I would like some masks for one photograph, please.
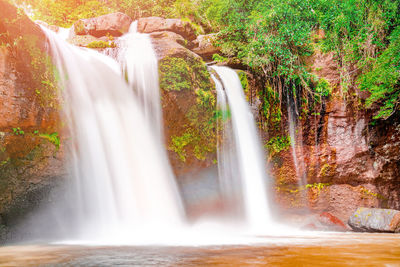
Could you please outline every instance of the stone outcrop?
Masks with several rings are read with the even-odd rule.
[[[210,34],[206,35],[200,35],[193,41],[194,45],[194,47],[192,51],[197,54],[204,58],[206,60],[210,60],[214,54],[216,54],[220,53],[220,48],[215,46],[214,43],[216,38],[216,34]]]
[[[350,218],[348,224],[352,227],[354,231],[365,232],[393,232],[397,233],[400,232],[400,211],[396,210],[388,209],[384,209],[358,208]]]
[[[185,47],[187,41],[183,37],[178,34],[171,32],[166,31],[164,32],[155,32],[150,34],[158,59],[162,60],[167,57],[191,58],[195,58],[201,60],[199,56],[191,51]]]
[[[116,37],[120,36],[129,31],[130,26],[132,22],[131,18],[125,14],[120,12],[116,12],[118,13],[114,13],[88,19],[82,19],[78,21],[73,25],[74,31],[77,35],[91,35],[95,37],[100,37],[105,36],[108,34]]]
[[[186,175],[195,176],[209,167],[213,166],[216,159],[216,122],[213,118],[216,101],[215,96],[215,87],[208,72],[205,64],[200,57],[185,47],[186,40],[178,34],[173,32],[166,31],[150,33],[150,36],[159,60],[159,74],[164,123],[165,138],[170,160],[175,173],[179,177]]]
[[[345,222],[357,207],[381,207],[399,209],[399,175],[400,171],[398,163],[400,159],[400,126],[395,117],[388,121],[378,121],[375,125],[371,125],[371,115],[364,111],[353,112],[350,105],[346,106],[344,101],[339,99],[331,99],[326,104],[326,109],[316,120],[304,121],[297,137],[303,140],[302,154],[298,153],[302,148],[297,147],[297,157],[304,162],[304,169],[299,171],[305,174],[309,187],[305,189],[308,193],[308,206],[314,212],[328,211]],[[296,191],[298,179],[293,162],[291,148],[280,153],[273,170],[277,180],[278,195],[283,206],[295,208],[306,204],[300,197],[300,193]]]
[[[16,216],[8,216],[18,210],[21,214],[25,209],[17,204],[18,200],[25,199],[28,194],[34,195],[45,187],[52,185],[54,181],[61,177],[65,174],[63,159],[63,143],[60,123],[58,94],[51,61],[46,51],[46,38],[40,27],[6,1],[0,1],[0,32],[5,33],[0,36],[0,172],[0,215],[7,224],[12,224]],[[32,206],[26,208],[31,210]]]
[[[182,36],[187,40],[192,41],[196,39],[195,31],[190,22],[177,19],[166,19],[159,17],[147,17],[138,19],[138,32],[145,33],[150,33],[163,31],[167,31],[176,33]]]
[[[309,114],[302,117],[296,132],[296,153],[298,161],[302,162],[304,166],[298,165],[298,172],[306,177],[307,183],[307,188],[298,189],[299,176],[297,175],[291,146],[283,150],[272,158],[273,167],[272,172],[276,178],[277,186],[277,198],[281,206],[293,212],[300,208],[306,208],[312,212],[319,213],[325,211],[329,212],[346,223],[356,209],[361,206],[373,208],[382,207],[386,208],[399,209],[399,197],[400,167],[398,163],[400,159],[400,125],[398,121],[399,115],[395,115],[387,121],[373,121],[373,111],[365,110],[361,102],[363,94],[355,87],[352,96],[342,97],[342,93],[340,86],[340,73],[333,53],[325,54],[317,50],[307,61],[307,65],[310,71],[319,77],[328,81],[331,91],[331,95],[316,106],[313,115]],[[287,117],[284,110],[282,124],[284,128],[288,126]]]

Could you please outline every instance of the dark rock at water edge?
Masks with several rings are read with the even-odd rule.
[[[358,208],[350,218],[348,223],[354,231],[363,232],[383,232],[396,233],[400,232],[400,211],[391,209],[365,208]]]

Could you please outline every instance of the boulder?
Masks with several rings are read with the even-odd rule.
[[[93,18],[87,19],[83,19],[79,20],[73,25],[74,31],[77,35],[91,35],[96,37],[100,37],[105,36],[109,34],[112,36],[118,37],[129,31],[130,26],[133,20],[127,15],[118,11],[117,13],[113,13]]]
[[[149,33],[159,61],[159,74],[164,125],[164,132],[170,161],[174,171],[179,180],[186,174],[194,179],[204,170],[213,166],[216,161],[216,121],[213,119],[215,107],[215,87],[205,64],[201,57],[197,55],[184,46],[189,42],[176,32],[165,31]]]
[[[39,25],[43,26],[55,32],[58,32],[59,31],[59,27],[54,25],[49,25],[49,24],[45,22],[40,20],[36,20],[35,23]]]
[[[160,61],[166,57],[170,57],[193,58],[201,59],[201,57],[197,55],[185,47],[187,41],[180,35],[173,32],[166,31],[162,32],[154,32],[150,34],[151,39],[158,58]]]
[[[188,41],[186,40],[180,35],[176,33],[168,31],[161,31],[159,32],[154,32],[150,34],[150,37],[154,40],[158,40],[162,39],[172,41],[177,43],[184,47],[186,47],[188,43]]]
[[[213,44],[216,39],[217,35],[215,34],[210,34],[206,35],[199,35],[195,41],[193,42],[195,46],[192,50],[195,53],[207,60],[212,59],[213,54],[217,54],[220,53],[220,48],[215,46]]]
[[[348,223],[354,231],[363,232],[383,232],[396,233],[400,232],[400,211],[391,209],[367,208],[363,208],[361,207],[356,210],[349,220]]]
[[[138,21],[138,32],[145,33],[150,33],[163,31],[167,31],[176,33],[182,36],[186,39],[190,41],[195,40],[196,38],[195,30],[189,22],[178,19],[166,19],[159,17],[148,17],[146,18],[140,18]]]

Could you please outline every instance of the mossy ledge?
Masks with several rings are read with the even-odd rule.
[[[189,57],[167,56],[160,60],[159,65],[160,86],[162,94],[162,98],[167,145],[172,163],[175,169],[180,168],[188,169],[193,165],[211,165],[215,160],[216,156],[217,132],[215,87],[205,64],[199,57]]]

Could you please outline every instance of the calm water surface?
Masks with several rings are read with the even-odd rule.
[[[388,234],[333,234],[324,236],[300,237],[263,237],[265,243],[237,245],[209,246],[93,246],[71,245],[53,245],[49,244],[35,245],[21,245],[5,246],[0,249],[0,266],[7,266],[266,266],[396,266],[400,266],[400,235]]]

